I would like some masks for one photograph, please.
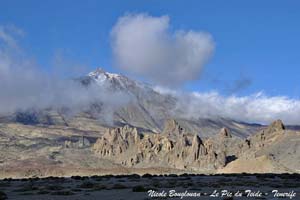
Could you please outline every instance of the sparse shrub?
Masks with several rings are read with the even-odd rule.
[[[112,175],[106,175],[102,177],[109,179],[115,177]]]
[[[47,185],[46,188],[48,190],[54,191],[58,191],[64,189],[64,187],[60,185]]]
[[[40,189],[32,184],[27,184],[29,185],[22,185],[24,186],[18,189],[14,190],[14,192],[25,192],[32,191]]]
[[[75,192],[81,192],[82,190],[78,188],[73,188],[72,191]]]
[[[116,175],[115,178],[126,178],[128,176],[126,175]]]
[[[146,173],[147,174],[142,175],[142,178],[150,178],[154,177],[150,174]]]
[[[18,194],[21,196],[30,195],[34,195],[36,193],[30,192],[23,192]]]
[[[5,194],[3,191],[0,191],[0,200],[6,200],[7,198],[6,192]]]
[[[195,184],[192,182],[188,182],[187,185],[189,187],[191,187]]]
[[[168,180],[168,184],[169,188],[175,187],[177,183],[177,180],[173,179],[174,180]]]
[[[108,189],[107,188],[105,185],[98,185],[98,184],[94,186],[93,189],[93,190],[97,191],[98,190]]]
[[[78,180],[84,180],[89,179],[89,177],[83,176],[71,176],[71,179]]]
[[[93,175],[95,176],[91,176],[90,178],[97,181],[101,181],[102,179],[102,177],[97,175]]]
[[[81,180],[81,177],[79,176],[71,176],[71,179],[77,180]]]
[[[87,181],[85,182],[84,182],[78,187],[83,188],[93,188],[95,185],[95,183]]]
[[[62,190],[64,191],[55,191],[50,194],[52,195],[73,195],[75,194],[71,191],[67,190]]]
[[[136,174],[128,176],[128,180],[131,181],[140,181],[138,180],[142,177],[139,175]]]
[[[182,177],[185,177],[190,176],[186,173],[181,174],[178,176]]]
[[[10,186],[10,182],[4,181],[2,182],[0,182],[0,187],[9,187]]]
[[[135,186],[132,188],[132,192],[146,192],[149,190],[145,188],[146,187],[140,186]]]
[[[103,179],[103,177],[99,176],[93,176],[89,178],[95,181],[102,181]]]
[[[50,192],[46,190],[41,190],[36,193],[42,195],[45,194],[49,194]]]
[[[152,181],[152,185],[157,188],[161,188],[162,186],[159,181],[154,181],[153,183]]]
[[[128,187],[122,184],[114,184],[112,188],[113,189],[125,189]]]
[[[129,178],[132,179],[130,178],[135,179],[139,179],[141,176],[137,174],[131,174],[133,175],[129,175],[128,178]]]
[[[35,182],[41,179],[38,177],[33,177],[35,178],[31,178],[30,181],[35,181]]]
[[[226,197],[224,198],[222,199],[224,200],[233,200],[233,197]]]

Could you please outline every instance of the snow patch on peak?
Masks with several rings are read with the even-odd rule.
[[[96,76],[100,74],[105,74],[106,73],[105,70],[104,70],[100,67],[95,70],[89,73],[88,76]]]
[[[152,86],[145,83],[144,83],[134,80],[131,79],[126,76],[107,72],[101,68],[98,68],[94,71],[89,73],[88,76],[94,80],[99,86],[111,88],[119,90],[124,91],[127,93],[131,93],[136,94],[154,92]]]
[[[93,77],[96,79],[100,78],[100,79],[105,77],[106,78],[110,79],[114,78],[118,78],[122,76],[121,75],[107,72],[101,68],[100,67],[98,68],[94,71],[89,73],[88,76]]]
[[[106,83],[116,81],[114,80],[121,81],[119,80],[123,78],[122,77],[121,75],[107,72],[101,68],[97,68],[96,70],[89,73],[88,76],[94,79],[97,83],[101,85],[106,84]]]

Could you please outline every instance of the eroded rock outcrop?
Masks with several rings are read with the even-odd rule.
[[[189,134],[174,120],[168,120],[165,124],[164,131],[160,134],[142,134],[138,133],[137,129],[132,127],[126,126],[120,128],[110,129],[101,137],[97,140],[92,149],[102,158],[104,158],[127,167],[165,167],[201,171],[215,170],[216,169],[224,166],[226,162],[226,157],[225,152],[216,152],[212,141],[208,140],[203,140],[197,135]]]
[[[246,139],[238,145],[240,148],[238,156],[238,159],[230,163],[223,169],[218,170],[221,173],[240,173],[244,172],[253,173],[281,173],[285,172],[294,173],[299,173],[299,167],[300,163],[299,154],[300,150],[299,145],[300,132],[290,131],[292,130],[286,130],[281,120],[277,120],[272,123],[266,128],[253,135]]]
[[[241,145],[243,141],[243,140],[237,137],[232,136],[230,132],[227,128],[224,127],[220,129],[219,133],[214,136],[207,139],[206,142],[211,144],[209,145],[217,155],[222,156],[225,160],[225,165],[234,160],[238,158],[241,152]]]
[[[276,120],[267,127],[267,128],[260,131],[256,134],[252,136],[247,139],[248,147],[254,150],[258,150],[273,143],[281,137],[282,137],[285,132],[285,126],[284,126],[282,121],[280,120]]]
[[[220,131],[218,135],[219,135],[221,139],[228,138],[232,138],[232,136],[227,128],[223,127]]]
[[[161,134],[147,133],[139,133],[137,129],[133,127],[127,126],[107,130],[105,134],[97,140],[92,149],[101,159],[105,159],[128,168],[170,168],[203,173],[218,172],[222,173],[247,172],[281,172],[288,171],[295,172],[299,163],[297,158],[299,133],[287,130],[280,120],[275,121],[268,127],[251,136],[246,139],[242,139],[231,135],[230,131],[225,127],[220,130],[218,134],[208,138],[200,138],[199,135],[190,133],[180,126],[176,120],[166,120],[164,129]],[[294,155],[293,162],[287,161],[287,157]],[[257,164],[260,167],[250,167]],[[289,162],[290,167],[285,164]]]

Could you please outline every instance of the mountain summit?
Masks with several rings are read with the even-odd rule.
[[[229,119],[223,119],[221,118],[212,120],[203,118],[193,119],[182,118],[176,109],[178,100],[175,96],[160,93],[154,90],[152,86],[129,78],[123,75],[111,73],[107,72],[101,68],[97,68],[96,70],[89,73],[87,77],[90,81],[95,83],[101,87],[106,86],[112,91],[122,91],[131,96],[133,101],[130,104],[119,110],[115,114],[115,122],[124,124],[128,124],[146,130],[157,133],[163,130],[166,120],[174,119],[178,125],[192,133],[197,133],[206,137],[217,134],[222,127],[226,127],[230,129],[233,135],[240,137],[245,137],[257,130],[257,127],[249,124],[236,122]]]
[[[149,167],[157,172],[161,173],[160,169],[165,168],[169,174],[175,170],[180,170],[184,172],[211,173],[224,172],[234,173],[239,172],[299,172],[299,132],[291,131],[279,120],[266,127],[239,122],[223,118],[184,118],[177,109],[178,97],[157,92],[152,87],[134,80],[122,75],[110,73],[100,68],[76,80],[76,87],[91,88],[93,92],[104,92],[103,87],[111,92],[124,93],[132,98],[128,103],[112,109],[103,102],[94,102],[85,109],[72,115],[72,111],[64,108],[53,108],[17,113],[6,119],[0,117],[0,168],[0,177],[49,176],[56,176],[91,175],[100,171],[93,171],[101,168],[101,174],[105,170],[110,173],[115,172],[119,173],[123,170],[127,173],[135,172],[140,169],[148,173]],[[101,119],[108,117],[112,117],[110,123]],[[113,96],[109,100],[113,98],[120,98],[124,96]]]
[[[217,134],[222,127],[228,128],[233,136],[244,138],[257,131],[258,126],[234,121],[229,119],[219,118],[212,119],[202,118],[187,118],[182,115],[183,110],[178,110],[178,97],[158,92],[150,85],[131,79],[124,75],[106,72],[102,67],[97,69],[75,80],[79,82],[86,87],[91,87],[93,84],[93,92],[97,92],[97,87],[99,87],[99,93],[103,92],[103,87],[111,93],[120,93],[125,95],[118,95],[111,97],[122,101],[122,97],[131,99],[117,108],[108,108],[101,102],[94,102],[87,106],[80,112],[75,112],[67,108],[54,108],[34,110],[18,112],[8,117],[0,117],[0,122],[17,122],[29,125],[58,125],[75,127],[86,130],[96,130],[100,127],[105,127],[129,125],[145,132],[159,133],[163,131],[164,125],[167,120],[171,120],[180,127],[190,133],[197,134],[203,137],[209,137]]]
[[[101,86],[105,85],[112,88],[120,90],[134,92],[139,92],[136,90],[149,90],[150,88],[145,84],[131,79],[123,75],[119,74],[106,72],[103,68],[99,67],[94,71],[88,73],[88,77],[89,77],[93,80],[99,85]]]

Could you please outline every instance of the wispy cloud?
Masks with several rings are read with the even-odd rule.
[[[185,118],[218,118],[220,117],[227,118],[239,121],[252,122],[267,124],[277,119],[281,119],[288,124],[300,124],[300,100],[291,98],[284,96],[268,96],[261,92],[246,96],[237,96],[233,95],[229,96],[223,96],[216,92],[190,92],[192,93],[183,92],[157,87],[156,91],[164,94],[168,94],[172,95],[178,99],[176,107],[173,111],[173,115]]]
[[[15,27],[10,27],[0,26],[0,115],[9,114],[16,111],[31,109],[58,108],[65,107],[70,109],[74,113],[82,112],[90,107],[91,103],[98,102],[103,102],[103,111],[99,116],[111,121],[115,110],[127,104],[131,99],[125,94],[121,92],[112,92],[108,89],[104,87],[102,88],[97,85],[92,85],[87,88],[83,86],[78,82],[68,79],[63,79],[59,76],[46,74],[40,71],[35,61],[27,56],[19,45],[18,40],[24,33]],[[180,57],[178,61],[173,51],[169,54],[169,49],[166,54],[172,55],[176,58],[165,56],[164,48],[168,49],[177,45],[181,48],[177,51],[189,56],[189,51],[182,51],[181,45],[185,44],[189,44],[183,38],[183,44],[180,43],[178,37],[186,38],[190,32],[178,33],[171,35],[167,31],[169,22],[169,18],[165,16],[157,18],[146,15],[129,15],[122,18],[120,18],[114,30],[118,32],[112,34],[121,34],[117,40],[126,40],[128,35],[129,41],[125,41],[126,47],[117,50],[123,50],[129,54],[128,58],[134,55],[140,59],[133,58],[133,68],[128,70],[146,75],[144,73],[149,72],[149,77],[162,83],[166,82],[172,85],[176,79],[179,83],[192,79],[198,70],[201,70],[202,64],[194,69],[192,64],[181,72],[179,65],[174,64],[174,61],[184,62],[186,56]],[[157,87],[156,90],[164,94],[170,94],[174,96],[178,99],[175,109],[172,111],[174,115],[187,118],[210,118],[223,117],[241,121],[267,123],[279,118],[290,124],[300,124],[300,100],[291,98],[284,96],[268,96],[263,93],[258,93],[246,96],[235,96],[237,95],[224,96],[216,92],[207,92],[203,93],[197,92],[188,93],[175,90]],[[234,85],[233,90],[236,91],[249,85],[251,80],[240,79]],[[130,38],[134,38],[142,42],[146,33],[149,33],[149,37],[154,40],[145,41],[150,43],[141,46]],[[57,66],[64,66],[66,61],[59,54],[56,61]],[[206,40],[204,43],[211,47],[208,54],[200,59],[205,61],[212,51],[211,40]],[[158,55],[152,54],[151,57],[147,57],[146,52],[153,53],[157,50]],[[142,31],[136,35],[129,34],[134,30]],[[143,47],[140,54],[134,49]],[[151,68],[153,64],[158,64],[158,67]],[[157,42],[162,42],[163,46],[158,46]],[[166,38],[171,41],[164,44]],[[159,51],[163,53],[161,60]],[[148,65],[148,60],[152,61],[151,65]],[[168,73],[168,69],[176,74]],[[191,60],[195,59],[192,52]],[[196,55],[200,52],[195,49]],[[180,37],[175,34],[183,34]],[[167,62],[167,58],[173,60]],[[150,31],[143,32],[149,28]],[[123,41],[121,43],[117,45],[123,45]],[[165,63],[170,65],[160,65]],[[140,69],[138,64],[142,64]],[[159,40],[162,36],[163,41]],[[132,46],[129,45],[132,40]],[[72,65],[73,62],[67,62]],[[127,30],[128,26],[132,27]],[[143,58],[146,59],[145,64]],[[153,62],[150,58],[154,58]],[[127,64],[131,64],[131,60]]]
[[[134,74],[142,76],[156,83],[171,86],[178,86],[188,81],[198,79],[204,65],[212,55],[214,50],[214,42],[212,37],[209,33],[190,30],[186,31],[182,30],[171,31],[169,22],[170,20],[168,16],[155,17],[145,14],[129,14],[119,18],[111,33],[112,37],[112,43],[113,53],[118,67]]]
[[[9,114],[18,111],[25,111],[29,109],[60,108],[69,108],[74,113],[80,112],[88,109],[91,103],[100,102],[103,104],[103,111],[107,113],[101,113],[104,116],[110,117],[115,109],[125,104],[129,101],[129,97],[120,92],[112,92],[107,88],[96,85],[92,85],[89,87],[85,87],[77,81],[62,78],[59,76],[51,75],[41,72],[34,60],[28,58],[18,43],[18,38],[14,37],[16,31],[0,25],[0,83],[1,87],[0,92],[0,115]],[[70,68],[70,74],[73,69]]]

